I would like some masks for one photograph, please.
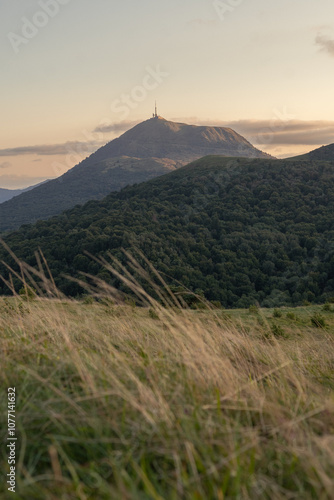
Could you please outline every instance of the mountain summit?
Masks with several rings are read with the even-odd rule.
[[[140,158],[167,158],[174,161],[181,166],[207,155],[215,155],[262,158],[272,158],[271,156],[257,149],[243,137],[233,130],[229,128],[191,125],[169,121],[160,116],[156,116],[139,124],[126,132],[120,137],[108,143],[91,156],[88,160],[100,161],[112,157],[125,155]]]
[[[137,125],[101,148],[60,177],[22,194],[0,205],[0,232],[18,228],[23,224],[32,223],[40,219],[46,219],[78,204],[82,204],[90,200],[99,200],[113,191],[118,191],[128,185],[143,182],[168,172],[207,155],[215,155],[239,157],[272,158],[255,148],[243,137],[231,129],[218,127],[197,126],[171,122],[155,114],[152,118]]]

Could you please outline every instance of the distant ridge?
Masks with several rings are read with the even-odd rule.
[[[18,196],[23,193],[31,190],[34,189],[44,183],[49,181],[44,181],[29,187],[21,189],[10,189],[0,188],[0,204],[5,202],[8,201],[16,196]]]
[[[23,224],[33,223],[41,219],[46,219],[78,204],[82,204],[90,200],[99,200],[113,191],[118,191],[126,186],[145,181],[168,172],[207,155],[218,155],[236,157],[273,158],[254,147],[243,137],[230,128],[197,126],[171,122],[157,115],[131,128],[121,136],[105,145],[59,178],[48,182],[28,192],[22,194],[0,205],[0,232],[16,229]]]
[[[25,191],[22,189],[10,189],[0,188],[0,203],[3,203],[23,193]]]
[[[333,161],[334,159],[334,143],[329,145],[320,147],[305,154],[290,158],[290,159],[299,160],[305,160],[318,161],[316,160]]]

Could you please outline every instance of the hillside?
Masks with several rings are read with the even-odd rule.
[[[23,224],[32,223],[40,219],[46,219],[78,204],[82,204],[92,199],[99,200],[111,192],[119,190],[126,186],[145,181],[179,167],[208,154],[217,154],[227,156],[270,157],[253,147],[247,140],[232,130],[218,127],[200,127],[171,122],[160,118],[154,118],[141,123],[125,133],[120,137],[110,142],[59,178],[0,205],[0,232],[18,228]]]
[[[300,155],[292,158],[292,159],[297,160],[318,161],[316,160],[323,161],[334,161],[334,144],[329,144],[331,145],[323,146],[303,155]]]
[[[23,191],[19,189],[10,189],[0,188],[0,203],[2,203],[9,200],[18,195],[22,193]]]
[[[33,223],[40,219],[46,219],[78,204],[82,204],[91,199],[100,200],[112,191],[118,191],[128,185],[142,182],[166,173],[175,168],[172,162],[165,161],[158,159],[143,159],[124,157],[119,157],[101,161],[86,168],[80,165],[72,169],[59,178],[48,182],[31,191],[22,194],[18,197],[0,205],[0,232],[17,228],[24,224]]]
[[[105,255],[108,251],[121,258],[123,249],[137,247],[143,251],[148,259],[175,284],[180,282],[192,290],[202,293],[210,300],[219,300],[224,306],[241,307],[257,302],[272,307],[287,304],[300,304],[304,301],[323,301],[334,295],[334,250],[332,244],[334,233],[334,169],[331,163],[278,160],[239,159],[216,157],[207,157],[161,177],[111,194],[100,202],[92,201],[81,207],[77,207],[51,220],[24,227],[6,238],[6,242],[19,256],[30,264],[35,262],[34,252],[40,247],[43,251],[58,286],[66,293],[72,295],[82,292],[80,286],[65,279],[64,274],[74,276],[79,271],[95,274],[119,286],[99,265],[87,256],[85,252]],[[0,259],[12,262],[6,251],[1,250]],[[8,274],[2,266],[1,273]]]
[[[24,193],[36,188],[37,187],[44,183],[43,182],[23,189],[10,189],[0,188],[0,204],[10,200],[11,199]]]

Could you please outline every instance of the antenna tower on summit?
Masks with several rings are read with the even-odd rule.
[[[158,118],[157,107],[157,103],[155,100],[155,111],[153,115],[153,118]]]

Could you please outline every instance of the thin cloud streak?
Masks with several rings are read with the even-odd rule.
[[[81,152],[92,152],[105,143],[105,141],[89,141],[85,142],[81,141],[72,141],[61,144],[28,146],[11,148],[9,148],[0,150],[0,156],[5,157],[11,156],[32,155],[46,156],[61,155],[65,155],[69,154],[73,152],[75,153],[79,150]]]
[[[81,153],[79,154],[91,153],[95,151],[100,147],[106,144],[110,139],[102,136],[99,140],[79,141],[70,141],[59,144],[29,146],[1,149],[0,152],[0,157],[5,157],[27,155],[49,156],[60,155],[67,155],[73,153]],[[111,124],[100,125],[93,130],[93,133],[108,134],[112,133],[115,134],[121,134],[138,124],[141,121],[121,121],[123,122],[109,123]],[[41,160],[33,160],[37,162]]]
[[[282,146],[287,145],[309,145],[330,144],[334,142],[334,121],[306,121],[292,120],[285,122],[281,122],[277,119],[272,120],[247,120],[215,122],[211,125],[231,128],[242,135],[243,135],[255,145],[265,145],[269,144]],[[207,125],[209,122],[196,121],[196,125]]]
[[[116,123],[112,123],[101,125],[95,128],[93,132],[104,133],[119,133],[124,132],[135,126],[140,123],[139,119],[138,121],[124,121]]]

